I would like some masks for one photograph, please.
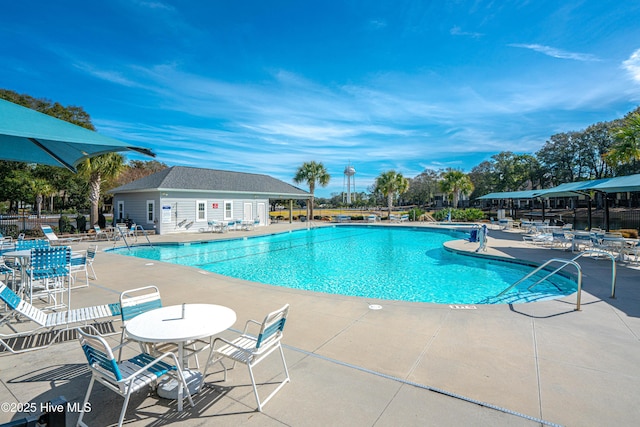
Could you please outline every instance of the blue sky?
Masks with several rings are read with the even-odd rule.
[[[3,2],[0,23],[0,87],[86,109],[101,134],[153,149],[159,161],[169,164],[262,173],[290,182],[298,166],[312,160],[323,162],[332,177],[329,187],[317,189],[316,195],[327,197],[344,189],[343,169],[350,161],[356,169],[356,191],[365,191],[379,174],[392,168],[411,178],[426,169],[458,168],[466,172],[498,152],[534,153],[555,133],[584,129],[591,124],[620,118],[640,104],[640,2],[597,1],[314,1],[225,1],[221,0],[165,1],[112,0],[103,2],[67,0]]]

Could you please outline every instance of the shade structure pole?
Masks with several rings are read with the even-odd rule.
[[[293,199],[290,199],[289,202],[289,219],[290,225],[293,221]]]

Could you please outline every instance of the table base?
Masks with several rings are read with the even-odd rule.
[[[168,378],[158,383],[157,395],[166,399],[177,400],[178,398],[179,383],[176,379]],[[184,370],[183,373],[186,382],[188,386],[189,392],[191,395],[195,394],[198,390],[203,378],[203,374],[201,372],[194,370]]]

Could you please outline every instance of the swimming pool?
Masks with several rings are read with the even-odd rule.
[[[465,234],[458,231],[408,227],[340,226],[314,228],[264,236],[217,241],[133,247],[129,250],[116,250],[121,254],[194,267],[228,276],[277,286],[321,292],[381,299],[452,304],[514,303],[544,300],[568,295],[576,291],[576,284],[567,278],[557,275],[534,288],[534,293],[525,290],[533,282],[524,282],[507,295],[507,299],[494,297],[533,269],[529,266],[495,260],[480,259],[448,252],[442,247],[445,241],[464,238]]]

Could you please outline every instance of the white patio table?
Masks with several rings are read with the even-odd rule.
[[[202,380],[202,374],[197,371],[188,369],[187,362],[184,352],[184,345],[191,341],[204,338],[209,338],[231,327],[236,322],[236,314],[232,309],[223,306],[210,304],[184,304],[164,307],[140,314],[129,321],[126,326],[126,333],[129,338],[144,343],[155,343],[170,342],[178,344],[178,359],[181,364],[191,394],[195,393],[199,387]],[[181,383],[171,380],[160,384],[158,388],[158,393],[161,397],[178,400],[178,410],[182,411],[182,398],[183,392]]]

